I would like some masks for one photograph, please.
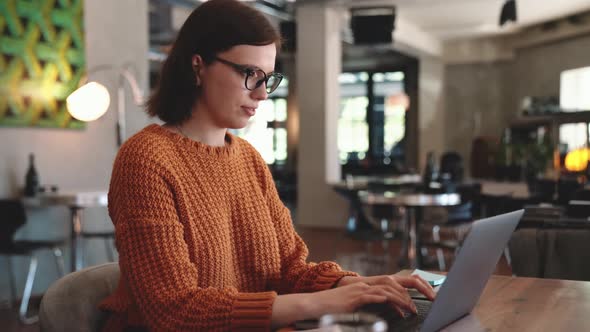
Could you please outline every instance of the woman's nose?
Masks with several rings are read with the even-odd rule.
[[[268,99],[268,93],[266,90],[266,83],[262,83],[262,84],[251,92],[252,97],[257,100],[264,100]]]

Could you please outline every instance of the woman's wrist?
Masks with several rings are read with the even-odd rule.
[[[353,276],[345,276],[338,280],[334,286],[334,288],[340,287],[352,284],[353,283],[358,282],[359,277]]]
[[[277,296],[273,305],[272,312],[272,328],[278,328],[292,324],[297,321],[302,320],[317,318],[319,308],[317,304],[313,299],[313,293],[302,293],[300,294],[290,294]]]

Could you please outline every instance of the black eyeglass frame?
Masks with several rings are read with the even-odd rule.
[[[250,66],[238,64],[218,57],[213,57],[214,60],[229,66],[241,73],[245,74],[245,78],[244,85],[247,90],[252,91],[258,88],[264,83],[268,94],[272,93],[277,89],[285,75],[275,72],[268,74],[259,68],[254,68]],[[263,73],[264,77],[256,82],[255,87],[253,88],[248,87],[248,80],[257,70]],[[268,82],[272,77],[277,78],[278,82],[274,88],[269,91]]]

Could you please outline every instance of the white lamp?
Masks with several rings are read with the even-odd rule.
[[[106,113],[110,103],[110,96],[108,90],[102,84],[95,82],[90,82],[83,85],[68,96],[66,100],[68,111],[75,119],[86,122],[93,121],[99,118]]]
[[[110,104],[110,95],[107,89],[102,84],[95,82],[89,82],[78,88],[67,97],[66,102],[68,111],[74,118],[84,122],[88,122],[96,120],[106,113]],[[124,85],[126,81],[130,86],[135,104],[140,105],[143,103],[143,95],[135,78],[131,73],[126,66],[119,68],[111,66],[100,66],[89,72],[94,72],[102,70],[117,70],[119,77],[117,93],[118,91],[117,116],[117,143],[119,147],[125,139],[125,89]]]

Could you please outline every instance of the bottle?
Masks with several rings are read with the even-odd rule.
[[[29,166],[26,174],[25,183],[24,195],[28,197],[35,196],[38,190],[39,186],[39,177],[36,169],[34,163],[34,155],[29,153]]]

